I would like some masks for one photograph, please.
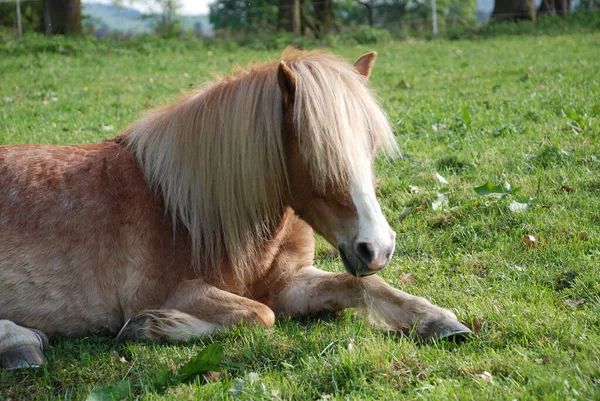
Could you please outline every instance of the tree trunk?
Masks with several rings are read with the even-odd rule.
[[[309,29],[315,36],[315,37],[319,38],[319,31],[315,25],[314,24],[311,17],[308,14],[303,4],[302,3],[301,10],[301,15],[302,25]]]
[[[278,29],[292,32],[298,36],[302,34],[302,28],[301,9],[303,5],[303,0],[279,0],[278,13]]]
[[[44,0],[44,21],[46,29],[46,33],[49,35],[61,35],[66,34],[77,35],[82,34],[81,11],[81,0]]]
[[[283,30],[290,32],[293,32],[293,25],[294,17],[293,13],[295,0],[279,0],[278,15],[278,29]]]
[[[360,4],[366,8],[367,10],[368,23],[371,28],[374,24],[373,19],[373,7],[372,0],[368,0],[366,1],[359,1],[359,5]]]
[[[300,0],[294,0],[293,9],[293,13],[292,11],[293,17],[293,32],[296,36],[300,36],[302,32],[301,31],[301,7]]]
[[[542,0],[542,1],[538,10],[538,14],[561,15],[565,15],[570,11],[571,5],[571,0]]]
[[[331,29],[333,24],[333,19],[332,0],[322,0],[313,2],[313,6],[315,11],[315,15],[319,26],[319,30],[321,34],[327,34]]]
[[[535,0],[496,0],[494,10],[492,14],[493,19],[507,21],[515,21],[521,19],[535,21],[536,17]]]

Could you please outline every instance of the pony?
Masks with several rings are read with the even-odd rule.
[[[0,147],[0,360],[4,368],[40,365],[48,336],[81,336],[106,332],[123,341],[164,339],[181,340],[211,334],[241,322],[271,327],[279,315],[299,316],[354,307],[366,311],[371,319],[390,330],[424,340],[461,337],[471,333],[452,312],[392,287],[375,273],[389,265],[396,239],[374,194],[374,162],[378,150],[389,155],[397,151],[396,140],[386,116],[367,85],[377,53],[363,54],[353,65],[330,53],[288,48],[279,62],[249,66],[186,94],[172,104],[149,112],[116,137],[99,143],[68,146],[15,145]],[[338,249],[346,272],[325,272],[313,266],[315,231]]]

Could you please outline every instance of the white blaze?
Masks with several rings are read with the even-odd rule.
[[[376,198],[373,186],[371,168],[369,160],[366,158],[363,168],[357,169],[359,176],[353,177],[351,183],[350,194],[357,211],[359,229],[356,243],[369,243],[374,246],[378,257],[384,251],[393,250],[395,243],[395,235],[390,228],[388,223],[382,212],[381,208]]]

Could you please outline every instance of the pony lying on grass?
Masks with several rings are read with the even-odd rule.
[[[97,144],[66,146],[0,146],[0,320],[0,360],[4,369],[42,364],[42,347],[47,335],[82,336],[97,332],[117,334],[118,340],[159,339],[183,340],[214,332],[242,322],[273,326],[277,314],[300,315],[358,307],[388,328],[423,339],[463,336],[471,332],[452,312],[391,287],[374,273],[389,264],[395,245],[395,235],[383,215],[374,193],[373,161],[378,150],[396,152],[396,142],[388,121],[366,86],[376,55],[370,52],[351,65],[331,54],[287,49],[281,62],[251,68],[192,92],[171,105],[150,112],[117,137]],[[338,249],[348,274],[324,272],[312,266],[314,251],[313,229]]]

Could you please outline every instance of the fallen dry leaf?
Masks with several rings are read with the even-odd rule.
[[[478,375],[477,376],[481,378],[484,382],[489,383],[493,383],[493,377],[489,372],[485,371],[484,372]]]
[[[471,330],[476,334],[480,331],[484,323],[484,321],[483,317],[479,316],[477,316],[472,319]]]
[[[439,215],[434,217],[432,221],[432,224],[434,228],[438,228],[451,223],[452,221],[452,215],[448,214],[441,214]]]
[[[530,208],[529,204],[515,201],[512,201],[509,206],[509,210],[514,213],[518,213],[526,211]]]
[[[350,352],[354,352],[356,341],[355,339],[351,339],[348,344],[347,347],[348,351]]]
[[[537,238],[532,235],[523,235],[521,238],[521,242],[528,246],[533,247],[537,246],[538,244]]]
[[[438,181],[440,185],[449,185],[448,181],[442,176],[437,172],[435,172],[434,177],[434,179]]]
[[[422,205],[415,207],[412,211],[413,213],[417,213],[422,211],[426,209],[426,205],[422,204]]]
[[[405,284],[411,284],[415,283],[416,279],[414,275],[410,273],[404,273],[406,274],[402,274],[399,278],[399,282]]]
[[[153,107],[152,96],[149,95],[145,101],[143,106],[147,109],[147,108],[151,108]]]
[[[123,356],[120,356],[119,358],[119,362],[122,363],[127,363],[126,357],[125,359]]]
[[[221,373],[219,372],[213,371],[209,371],[202,374],[202,376],[209,382],[214,382],[218,381]]]
[[[251,372],[247,374],[246,377],[249,383],[251,384],[259,380],[260,378],[259,373],[255,372]]]
[[[564,192],[570,193],[574,191],[572,187],[566,185],[562,185],[561,188]]]
[[[578,298],[574,300],[566,300],[565,302],[567,305],[572,307],[576,307],[583,304],[585,301],[584,299]]]
[[[430,127],[432,128],[434,132],[438,132],[446,128],[446,126],[447,125],[439,123],[441,124],[434,124]]]
[[[550,362],[550,358],[549,356],[545,356],[542,358],[536,358],[534,361],[539,364],[544,364],[544,365]]]
[[[419,193],[421,190],[418,186],[414,185],[409,185],[408,188],[409,192],[412,193]]]

